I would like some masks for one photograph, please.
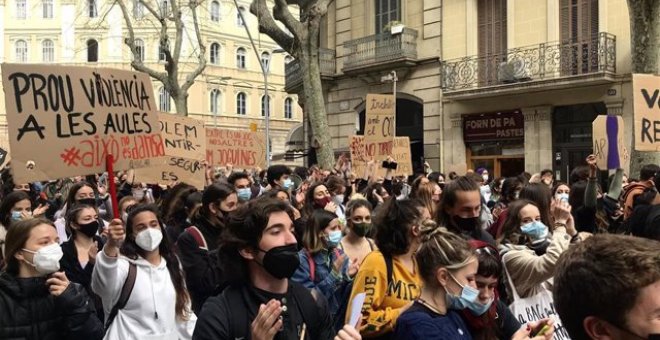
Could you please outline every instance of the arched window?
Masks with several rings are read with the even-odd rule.
[[[219,44],[215,42],[211,44],[210,49],[210,63],[213,64],[219,64],[220,62],[220,46]]]
[[[290,98],[286,98],[284,104],[284,113],[285,119],[291,119],[293,115],[293,100]]]
[[[221,94],[219,90],[217,89],[212,89],[210,93],[210,111],[215,115],[221,113],[220,106],[221,108]]]
[[[270,99],[269,95],[268,97],[264,95],[261,99],[261,113],[262,117],[265,117],[267,113],[270,118]]]
[[[136,54],[134,57],[138,59],[136,60],[143,61],[144,61],[145,55],[145,50],[144,41],[141,39],[135,39],[135,44]]]
[[[241,6],[240,8],[239,6],[236,16],[236,25],[240,27],[246,26],[242,18],[241,14],[244,14],[245,12],[245,8]]]
[[[246,67],[246,53],[247,55],[245,48],[241,47],[237,49],[236,54],[236,67],[240,69],[245,69]]]
[[[42,3],[43,14],[43,18],[48,19],[54,18],[53,17],[53,0],[43,0]]]
[[[263,52],[261,55],[261,61],[263,68],[264,71],[268,73],[269,72],[270,58],[271,57],[269,53],[267,52]]]
[[[87,2],[87,6],[88,14],[90,18],[94,18],[98,16],[98,12],[97,7],[96,0],[88,0]]]
[[[26,19],[27,15],[27,8],[26,0],[16,0],[16,18],[19,19]]]
[[[28,48],[27,44],[25,40],[18,40],[15,43],[16,62],[27,62],[28,56]]]
[[[246,95],[244,92],[240,92],[237,94],[236,101],[236,111],[237,115],[246,115]]]
[[[87,61],[90,62],[97,62],[98,60],[98,42],[94,39],[90,39],[86,41],[87,49]]]
[[[48,39],[42,41],[42,56],[43,62],[53,62],[54,60],[54,44],[52,40]]]
[[[171,100],[169,92],[168,92],[163,88],[165,87],[161,87],[159,90],[159,110],[162,112],[169,112],[171,108]]]
[[[215,22],[218,22],[220,19],[220,3],[217,1],[212,1],[210,7],[210,12],[211,20]]]

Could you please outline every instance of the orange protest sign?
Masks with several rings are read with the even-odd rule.
[[[229,163],[236,168],[240,168],[249,169],[258,167],[261,168],[266,168],[266,144],[264,134],[242,130],[233,130],[210,128],[206,128],[206,135],[207,145],[206,160],[211,165],[218,165],[223,166]]]
[[[122,70],[82,67],[27,64],[2,64],[2,81],[4,86],[6,111],[9,133],[9,142],[13,160],[12,167],[15,182],[22,183],[104,172],[106,168],[106,156],[111,153],[114,157],[114,170],[120,170],[154,165],[166,152],[159,131],[153,90],[150,77],[143,73]]]

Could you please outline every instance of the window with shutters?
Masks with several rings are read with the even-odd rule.
[[[598,20],[598,0],[561,0],[560,5],[561,60],[561,67],[562,75],[573,75],[590,73],[598,70],[598,47],[599,43]]]
[[[479,80],[481,84],[489,85],[498,83],[498,69],[501,63],[505,63],[507,60],[507,0],[478,0],[478,42],[479,64]]]
[[[375,21],[375,30],[376,34],[383,32],[385,27],[392,21],[401,21],[401,8],[399,0],[375,0],[375,14],[376,12]]]

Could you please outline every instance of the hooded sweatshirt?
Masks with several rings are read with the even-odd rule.
[[[128,275],[129,261],[137,266],[137,273],[134,287],[125,307],[119,311],[106,333],[105,339],[147,340],[156,339],[168,340],[185,339],[191,339],[197,317],[191,313],[187,321],[179,321],[176,316],[175,306],[176,300],[176,292],[169,273],[165,259],[161,258],[160,265],[154,266],[140,256],[135,260],[129,259],[123,256],[109,257],[102,250],[97,256],[92,278],[92,290],[102,298],[106,318],[118,300],[124,283]]]

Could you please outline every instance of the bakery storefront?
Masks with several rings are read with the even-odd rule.
[[[463,116],[463,136],[466,147],[467,168],[475,170],[484,166],[491,174],[491,178],[515,176],[525,171],[524,148],[524,118],[521,110],[473,114]]]

